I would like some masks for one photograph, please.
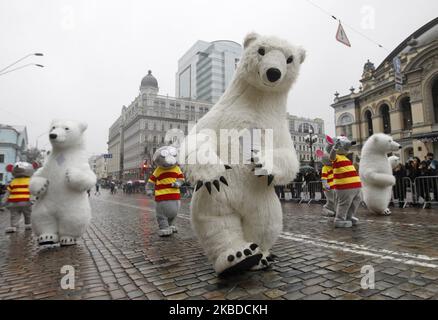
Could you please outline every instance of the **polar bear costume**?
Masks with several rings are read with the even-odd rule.
[[[392,169],[395,169],[401,162],[400,163],[400,158],[397,156],[394,155],[389,157],[388,156],[388,160]]]
[[[51,125],[49,136],[52,147],[52,151],[42,167],[32,177],[30,184],[30,193],[38,198],[34,206],[32,223],[33,229],[37,236],[39,245],[59,243],[63,246],[76,244],[76,240],[83,235],[91,219],[91,210],[86,191],[96,184],[96,177],[89,166],[83,140],[83,134],[87,127],[84,123],[66,120],[54,120]]]
[[[360,174],[363,185],[363,199],[368,209],[373,212],[379,214],[388,215],[391,213],[388,206],[391,199],[392,189],[396,181],[392,171],[391,162],[388,158],[387,154],[392,152],[399,151],[402,147],[389,136],[384,134],[379,133],[372,136],[367,140],[362,149],[360,167]]]
[[[305,50],[274,37],[260,36],[252,32],[244,39],[244,52],[231,84],[218,102],[197,124],[189,136],[194,136],[206,143],[187,147],[187,139],[181,147],[184,158],[186,179],[195,184],[196,188],[191,204],[192,226],[216,272],[223,276],[251,269],[256,270],[266,268],[273,259],[269,251],[282,230],[282,211],[280,202],[274,190],[274,185],[284,185],[292,181],[299,169],[299,163],[288,128],[286,117],[286,109],[288,94],[299,73],[300,67],[305,58]],[[219,152],[228,146],[228,139],[220,139],[220,143],[210,142],[219,139],[222,129],[252,132],[254,128],[262,130],[271,129],[273,136],[271,149],[255,147],[250,154],[243,155],[238,163],[230,163],[230,152]],[[209,157],[218,160],[207,163],[193,164],[186,157],[199,152],[206,144]],[[267,165],[268,159],[272,159],[271,165]],[[201,136],[201,131],[208,131]]]

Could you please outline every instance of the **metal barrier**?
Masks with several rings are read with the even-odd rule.
[[[415,203],[423,205],[423,209],[434,204],[438,204],[438,176],[427,176],[423,177],[417,177],[414,181],[414,199]]]
[[[414,185],[412,181],[409,177],[404,177],[401,179],[396,179],[396,183],[393,187],[392,192],[392,196],[391,200],[394,205],[398,204],[402,208],[406,208],[408,204],[412,205],[416,203],[415,196],[415,189]]]

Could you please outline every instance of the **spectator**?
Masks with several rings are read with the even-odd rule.
[[[398,200],[399,202],[399,208],[403,208],[406,197],[406,194],[407,190],[406,185],[404,179],[406,176],[406,171],[405,167],[401,164],[398,164],[393,170],[393,175],[395,176],[396,182],[396,183],[393,188],[394,200]]]

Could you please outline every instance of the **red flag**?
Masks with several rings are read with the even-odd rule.
[[[337,29],[336,39],[340,42],[349,47],[351,47],[351,44],[345,32],[343,26],[342,28],[341,22],[339,22],[338,31]]]

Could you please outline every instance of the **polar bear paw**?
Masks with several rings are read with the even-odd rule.
[[[273,255],[269,254],[270,253],[265,253],[260,260],[259,263],[251,268],[251,271],[257,271],[264,270],[268,269],[271,265],[272,261],[273,263],[274,261]]]
[[[390,209],[388,208],[386,209],[381,213],[385,216],[390,216],[392,213]]]
[[[174,231],[169,227],[170,228],[162,229],[158,230],[158,233],[159,237],[168,237],[172,235]]]
[[[68,236],[64,236],[60,238],[60,245],[63,246],[69,246],[76,245],[76,238]]]
[[[31,194],[38,198],[45,194],[47,191],[49,186],[49,182],[50,181],[45,178],[41,177],[33,177],[30,184],[29,188]]]
[[[39,245],[47,245],[54,244],[59,242],[58,235],[54,234],[50,234],[46,233],[39,236],[38,236],[37,240]]]
[[[216,259],[215,268],[220,277],[226,277],[230,276],[249,270],[255,266],[258,265],[263,256],[259,249],[259,247],[256,243],[244,246],[241,250],[232,251],[232,252],[228,254],[223,254]]]
[[[252,169],[251,170],[258,178],[267,177],[267,185],[270,186],[274,180],[274,176],[266,167],[266,162],[260,153],[260,152],[261,151],[253,149],[255,150],[251,150],[252,157],[248,160],[251,162]]]

